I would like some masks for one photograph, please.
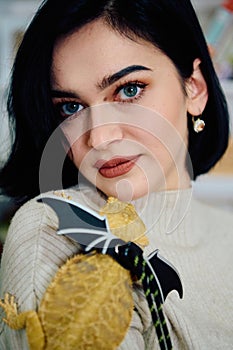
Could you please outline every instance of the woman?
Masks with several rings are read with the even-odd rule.
[[[67,259],[78,251],[77,245],[64,237],[56,235],[57,223],[52,212],[47,213],[44,207],[33,198],[41,192],[65,189],[65,195],[98,211],[105,201],[104,196],[116,196],[123,201],[132,201],[146,225],[150,244],[145,250],[146,255],[158,248],[163,256],[175,265],[180,274],[185,295],[181,301],[175,293],[171,293],[163,305],[174,349],[229,349],[232,343],[232,307],[229,303],[232,296],[232,256],[231,252],[232,236],[229,228],[232,223],[232,215],[202,204],[192,198],[192,180],[211,169],[222,156],[227,146],[229,125],[227,106],[209,55],[207,46],[194,11],[189,0],[113,1],[106,0],[94,1],[63,0],[58,2],[47,0],[42,5],[26,32],[14,64],[8,107],[14,138],[11,156],[2,171],[0,180],[3,190],[21,203],[28,202],[19,209],[12,221],[3,252],[1,272],[1,294],[8,292],[16,296],[20,310],[36,309],[49,283],[57,270]],[[136,288],[134,293],[135,309],[131,325],[119,349],[158,349],[158,342],[144,293]],[[0,349],[28,349],[25,331],[14,332],[1,323]],[[228,275],[222,272],[228,268]]]

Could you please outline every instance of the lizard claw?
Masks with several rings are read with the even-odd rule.
[[[12,320],[16,319],[18,315],[17,308],[17,304],[16,304],[14,296],[6,292],[4,300],[0,300],[0,307],[4,310],[6,317],[4,318],[3,319],[4,322],[10,326]]]

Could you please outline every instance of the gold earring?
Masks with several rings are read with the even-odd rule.
[[[198,133],[202,131],[203,131],[203,130],[205,126],[205,122],[201,119],[198,117],[195,121],[195,117],[193,116],[192,115],[193,128],[196,133]]]

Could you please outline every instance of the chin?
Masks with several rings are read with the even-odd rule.
[[[149,193],[148,189],[141,190],[137,190],[139,186],[132,186],[132,185],[128,180],[124,179],[122,179],[115,184],[110,187],[108,185],[108,188],[104,187],[99,187],[100,191],[104,193],[107,197],[112,196],[117,198],[121,201],[125,202],[129,202],[133,200],[136,200],[149,194]]]

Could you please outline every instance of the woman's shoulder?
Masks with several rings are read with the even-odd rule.
[[[7,235],[7,239],[13,230],[15,236],[18,231],[22,231],[24,235],[26,234],[31,230],[36,230],[44,226],[49,226],[55,230],[57,229],[58,222],[55,214],[51,208],[44,204],[41,198],[45,196],[51,196],[55,193],[52,191],[45,193],[41,194],[29,200],[19,207],[12,218]],[[34,231],[34,235],[36,232]]]
[[[226,207],[214,201],[210,202],[211,201],[207,201],[197,198],[194,197],[193,202],[193,209],[198,212],[203,214],[204,216],[211,217],[214,221],[219,219],[220,216],[223,219],[229,220],[233,222],[233,212],[230,206]]]
[[[192,218],[193,226],[199,227],[201,229],[206,233],[207,237],[211,235],[211,238],[215,237],[221,240],[223,237],[227,239],[233,243],[233,212],[228,208],[223,207],[216,203],[205,202],[199,199],[194,199],[192,205]]]
[[[50,206],[47,205],[43,199],[47,197],[48,198],[55,198],[59,199],[68,200],[90,208],[96,211],[100,210],[99,209],[99,195],[95,194],[90,188],[86,187],[80,188],[76,186],[70,188],[45,192],[40,194],[24,203],[15,213],[11,221],[10,228],[14,225],[14,229],[16,226],[23,227],[38,227],[38,223],[40,226],[47,225],[56,229],[58,225],[58,220],[55,213]],[[94,196],[97,198],[96,203],[93,200]]]
[[[58,219],[54,211],[47,205],[38,201],[42,195],[40,195],[22,205],[17,211],[13,217],[9,227],[4,246],[1,263],[1,292],[7,291],[14,294],[16,290],[23,291],[25,285],[27,285],[27,293],[36,293],[39,299],[41,298],[45,289],[52,277],[60,266],[70,257],[77,253],[80,249],[79,244],[64,236],[57,234],[58,223]],[[24,293],[19,292],[17,296],[24,303],[28,303]],[[48,196],[54,194],[54,192],[47,192],[42,196]],[[69,189],[66,193],[73,193],[74,189]],[[63,192],[58,191],[57,196],[62,195]]]
[[[90,189],[83,188],[73,187],[63,190],[50,191],[39,195],[23,204],[16,212],[13,217],[10,224],[7,235],[4,250],[8,247],[19,250],[19,247],[25,246],[25,250],[28,246],[30,250],[37,247],[40,251],[48,249],[51,244],[53,246],[51,250],[59,250],[65,252],[69,255],[77,248],[77,244],[69,239],[62,235],[58,235],[57,233],[59,222],[57,215],[53,209],[42,200],[46,197],[68,200],[90,208],[95,211],[98,211],[98,203],[95,203],[91,200],[96,197],[99,201],[97,194],[94,194],[91,199],[91,195]]]

